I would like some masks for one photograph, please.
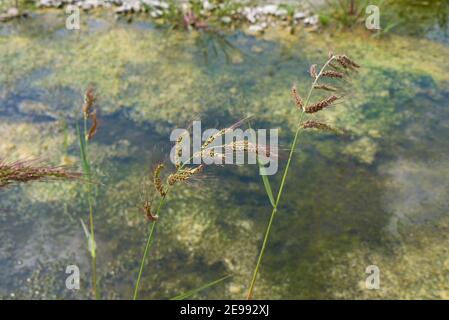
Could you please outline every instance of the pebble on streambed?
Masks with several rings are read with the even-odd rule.
[[[255,34],[264,32],[270,26],[274,26],[279,22],[285,24],[286,22],[296,25],[301,23],[306,26],[317,26],[319,22],[318,16],[306,11],[301,11],[297,9],[291,13],[282,5],[274,4],[266,4],[252,7],[246,6],[231,10],[228,14],[220,18],[221,23],[226,24],[230,24],[234,21],[243,21],[249,24],[247,31]],[[68,4],[77,6],[86,11],[101,7],[106,8],[110,8],[114,7],[114,11],[118,16],[143,12],[149,12],[150,16],[155,19],[162,17],[171,10],[169,2],[160,0],[36,0],[37,8],[61,8]],[[226,9],[226,4],[212,4],[207,0],[202,0],[200,13],[201,17],[208,17],[212,15],[214,10],[221,9]],[[19,12],[7,10],[10,12],[0,16],[0,22],[16,16]],[[190,12],[188,1],[179,5],[185,13]],[[235,3],[240,3],[236,0]]]
[[[0,22],[6,21],[17,18],[23,17],[27,17],[29,15],[25,12],[20,12],[17,8],[13,7],[11,7],[5,12],[0,14]]]

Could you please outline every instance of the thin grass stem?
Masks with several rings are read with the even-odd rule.
[[[153,235],[156,225],[156,220],[152,222],[152,223],[149,230],[149,233],[143,255],[141,260],[140,267],[137,280],[135,286],[133,296],[133,300],[137,300],[138,298],[138,293],[145,262],[147,257],[148,251],[152,243]],[[156,216],[160,213],[159,212],[165,201],[166,196],[162,198],[161,199],[159,203],[155,214]],[[167,195],[169,190],[170,189],[167,189],[166,194]]]
[[[87,197],[89,209],[89,217],[90,237],[88,240],[90,245],[91,246],[87,248],[90,249],[91,258],[92,276],[92,294],[95,299],[99,299],[99,293],[97,289],[97,276],[96,253],[96,247],[94,231],[93,205],[92,192],[92,188],[90,182],[87,186]],[[87,118],[88,117],[84,116],[83,126],[83,130],[82,135],[77,124],[77,133],[79,137],[80,146],[80,150],[82,162],[83,170],[88,180],[91,180],[91,173],[90,164],[88,158],[88,152],[87,125]]]
[[[310,88],[301,113],[299,119],[298,124],[293,141],[291,145],[290,151],[287,163],[283,174],[278,193],[276,199],[274,207],[273,207],[269,222],[266,229],[262,246],[260,250],[255,268],[252,277],[247,295],[248,300],[252,299],[255,285],[259,271],[262,260],[265,253],[266,248],[273,223],[277,210],[283,191],[293,155],[297,145],[299,136],[301,131],[306,108],[308,107],[311,96],[315,86],[322,74],[325,69],[334,58],[334,56],[331,56],[321,69],[319,73],[313,82]]]

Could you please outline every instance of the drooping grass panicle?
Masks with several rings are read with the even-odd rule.
[[[22,160],[9,162],[0,158],[0,188],[16,183],[22,183],[34,181],[46,181],[58,179],[63,180],[75,179],[81,177],[81,173],[68,171],[63,167],[56,167],[42,164],[35,160]]]
[[[330,131],[336,133],[339,131],[337,129],[323,122],[322,122],[315,120],[307,120],[302,124],[302,128],[305,129],[315,129],[325,131]]]

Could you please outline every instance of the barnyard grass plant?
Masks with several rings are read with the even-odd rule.
[[[190,136],[185,134],[180,135],[175,143],[175,154],[174,161],[175,170],[162,177],[166,166],[162,163],[157,164],[152,173],[151,177],[147,177],[147,182],[150,182],[154,189],[152,198],[147,196],[143,197],[141,207],[147,219],[150,223],[146,244],[143,253],[137,278],[134,289],[133,298],[134,300],[138,299],[139,290],[142,276],[145,264],[153,239],[154,233],[160,214],[162,208],[171,190],[177,185],[183,184],[195,178],[205,170],[206,164],[192,165],[188,164],[193,159],[198,158],[209,157],[223,161],[228,157],[233,157],[236,152],[244,152],[257,154],[266,153],[266,148],[262,146],[256,145],[246,140],[236,141],[227,144],[219,145],[212,145],[212,143],[222,137],[233,129],[242,124],[245,120],[242,120],[229,127],[222,129],[215,134],[210,136],[201,146],[200,150],[192,155],[188,161],[182,162],[182,150],[181,143],[186,139],[190,139]],[[217,152],[217,148],[221,148],[224,152]],[[148,195],[148,191],[144,190],[144,194]],[[150,183],[144,183],[147,187]],[[156,201],[157,205],[153,206]]]
[[[89,181],[92,181],[92,174],[91,165],[89,160],[88,145],[96,133],[98,127],[96,103],[96,98],[94,88],[90,85],[84,94],[84,102],[82,108],[82,116],[83,126],[81,132],[78,122],[76,125],[79,141],[81,162],[84,175],[88,181],[85,185],[85,191],[87,198],[89,210],[89,233],[87,233],[87,247],[91,255],[92,275],[92,294],[94,299],[98,299],[100,295],[97,289],[97,275],[96,252],[96,245],[94,231],[94,220],[93,213],[95,192],[93,184]],[[90,121],[90,127],[88,126]]]
[[[299,114],[295,135],[291,144],[288,158],[276,197],[273,196],[267,176],[263,180],[266,191],[272,205],[272,211],[264,236],[262,244],[248,289],[247,299],[253,299],[255,285],[268,242],[269,236],[272,229],[274,219],[277,213],[282,196],[294,153],[298,145],[300,133],[305,130],[317,130],[337,132],[339,131],[330,125],[315,119],[315,115],[319,112],[323,112],[336,104],[346,93],[346,89],[349,84],[348,79],[354,71],[361,67],[346,55],[335,55],[330,52],[326,62],[318,72],[316,64],[312,65],[309,70],[312,81],[310,88],[304,100],[294,84],[291,90],[292,97]],[[321,92],[320,97],[316,102],[312,102],[312,96],[317,92]],[[335,82],[340,82],[340,87],[333,83],[325,83],[330,79]],[[323,98],[323,91],[325,95]]]

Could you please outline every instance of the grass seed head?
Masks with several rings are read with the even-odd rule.
[[[227,145],[225,145],[225,150],[233,152],[248,152],[258,154],[260,149],[256,144],[252,143],[247,140],[238,140],[240,141],[235,141]]]
[[[339,63],[342,67],[347,68],[360,68],[360,65],[359,65],[345,55],[339,55],[334,58],[339,62]]]
[[[329,125],[328,125],[325,123],[319,121],[313,120],[309,120],[305,122],[304,122],[301,127],[304,129],[315,129],[324,131],[328,131],[337,132],[337,130]]]
[[[323,77],[336,78],[340,78],[340,79],[344,77],[344,74],[340,72],[336,71],[329,70],[327,71],[322,72],[321,76]]]
[[[181,182],[186,181],[194,175],[198,174],[202,172],[204,168],[204,164],[199,165],[199,166],[192,168],[178,170],[178,171],[174,173],[169,175],[167,179],[167,183],[171,186],[175,185],[177,182]]]
[[[83,106],[82,108],[85,119],[87,119],[92,111],[93,109],[94,104],[96,100],[95,91],[93,87],[91,86],[89,86],[86,91],[84,97],[84,101]]]
[[[314,113],[319,111],[330,106],[331,104],[337,100],[338,100],[338,97],[334,95],[332,95],[320,101],[307,107],[305,110],[306,113]]]
[[[160,177],[161,172],[164,167],[164,164],[161,163],[157,165],[158,166],[154,169],[153,176],[153,181],[155,188],[159,193],[162,196],[160,197],[164,197],[166,196],[166,192],[162,183]]]
[[[315,84],[314,87],[314,89],[318,89],[322,90],[335,92],[339,90],[335,87],[330,85],[324,84]]]
[[[213,141],[219,137],[224,135],[229,129],[230,128],[226,128],[222,129],[218,132],[211,136],[205,141],[201,147],[202,151],[203,150],[209,146]]]
[[[18,183],[34,181],[45,181],[57,179],[65,180],[79,178],[82,173],[70,172],[66,171],[64,168],[60,167],[44,166],[36,164],[35,161],[29,160],[23,161],[7,162],[1,159],[0,160],[0,188],[7,186],[14,183]]]
[[[179,159],[181,158],[182,154],[182,148],[181,144],[183,140],[183,134],[181,134],[178,138],[175,145],[175,165],[177,169],[181,167],[181,162]]]
[[[299,95],[297,90],[296,85],[293,85],[292,90],[291,88],[291,93],[295,103],[296,107],[301,110],[304,108],[304,102],[300,95]]]
[[[204,150],[216,139],[222,136],[236,128],[242,124],[248,117],[243,119],[242,119],[230,126],[231,127],[224,128],[217,132],[206,140],[201,147],[201,150]]]

